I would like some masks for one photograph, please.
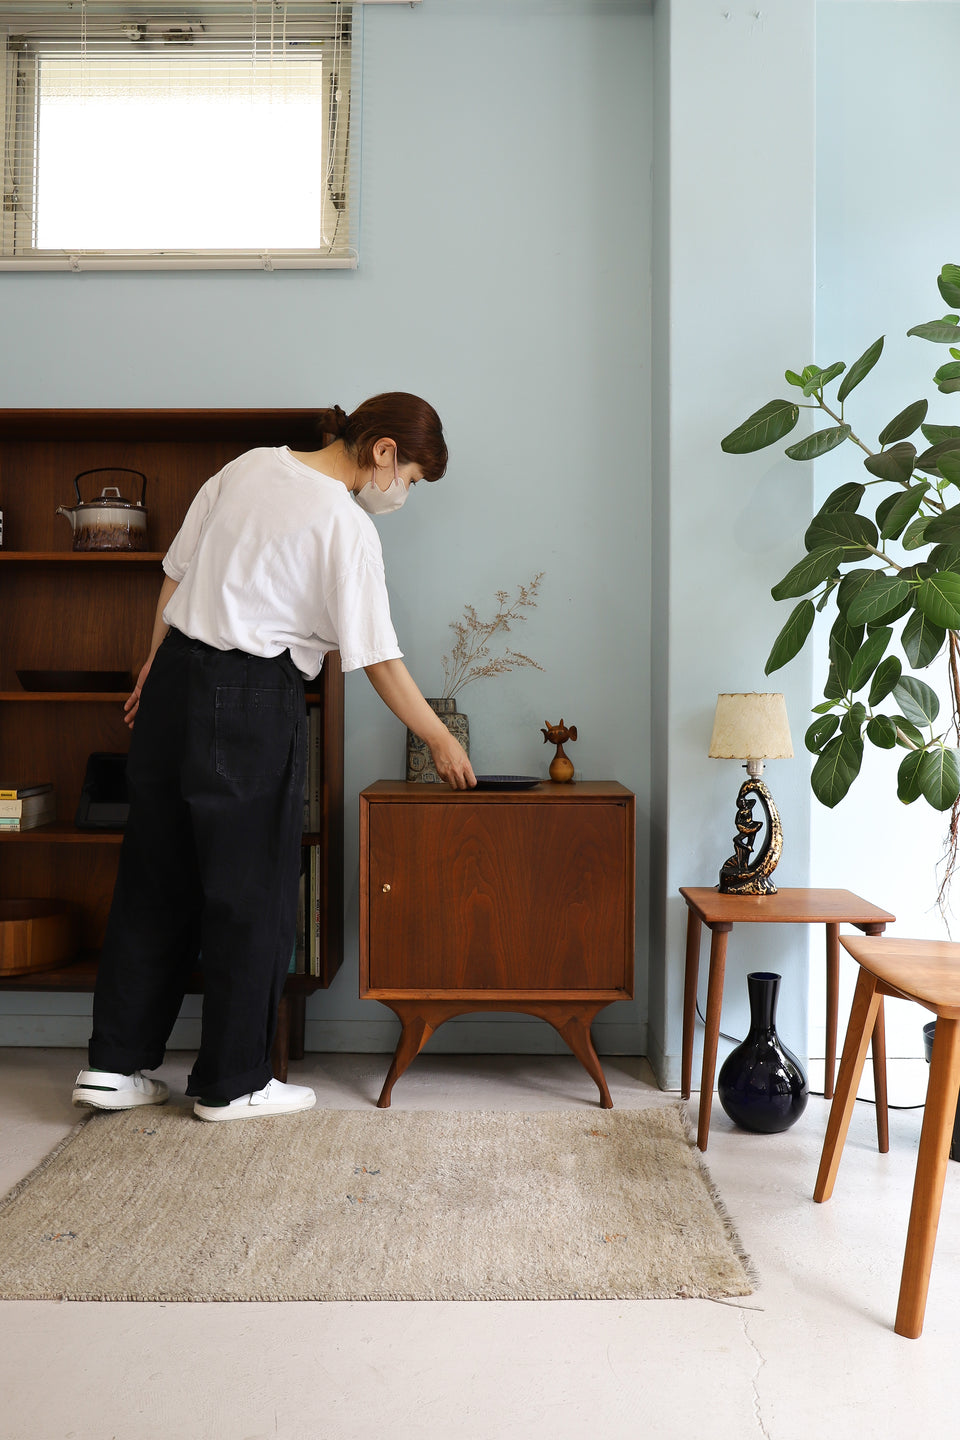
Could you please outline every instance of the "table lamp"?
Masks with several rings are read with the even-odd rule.
[[[779,814],[769,791],[761,778],[766,758],[793,758],[793,749],[783,694],[718,694],[713,730],[708,753],[710,758],[742,759],[749,778],[741,786],[737,799],[734,853],[721,867],[718,888],[720,892],[755,895],[776,894],[777,888],[771,877],[782,852],[782,828]],[[753,846],[764,822],[752,813],[758,799],[767,824],[767,832],[758,852],[753,856]]]

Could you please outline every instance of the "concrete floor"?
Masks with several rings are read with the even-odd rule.
[[[716,1103],[707,1163],[762,1279],[759,1290],[746,1301],[482,1303],[111,1304],[28,1302],[0,1303],[0,1437],[4,1440],[409,1440],[624,1440],[704,1437],[708,1440],[807,1440],[814,1434],[894,1440],[951,1428],[960,1318],[960,1163],[950,1165],[923,1337],[904,1341],[892,1329],[922,1112],[891,1113],[891,1152],[876,1154],[873,1106],[858,1105],[833,1200],[821,1207],[810,1200],[829,1106],[813,1097],[799,1125],[781,1137],[756,1137],[734,1130]],[[562,1057],[472,1057],[422,1056],[396,1086],[394,1105],[412,1108],[546,1109],[595,1104],[597,1094],[575,1061]],[[0,1192],[30,1170],[76,1122],[69,1089],[83,1055],[76,1050],[0,1050]],[[315,1085],[322,1105],[347,1108],[373,1104],[388,1061],[380,1056],[309,1055],[289,1076]],[[605,1067],[616,1106],[668,1103],[640,1059],[606,1059]],[[891,1101],[923,1099],[924,1062],[891,1062]],[[181,1087],[190,1057],[177,1055],[159,1073]]]

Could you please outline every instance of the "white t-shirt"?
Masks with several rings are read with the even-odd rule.
[[[217,649],[238,649],[257,656],[274,657],[289,649],[294,663],[307,679],[316,676],[328,651],[339,649],[344,672],[402,656],[390,615],[380,540],[375,526],[342,483],[313,470],[283,448],[255,448],[232,461],[205,483],[194,499],[163,561],[164,573],[180,583],[162,615],[168,625]]]

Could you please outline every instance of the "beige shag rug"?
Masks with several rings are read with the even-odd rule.
[[[214,1125],[198,1122],[182,1104],[91,1116],[0,1204],[0,1298],[167,1301],[620,1299],[743,1296],[751,1293],[751,1270],[676,1107],[606,1111],[440,1112],[321,1110],[287,1117]]]

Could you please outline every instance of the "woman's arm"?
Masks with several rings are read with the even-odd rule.
[[[476,780],[467,754],[425,700],[402,660],[392,659],[365,667],[366,673],[377,694],[394,714],[429,746],[437,773],[452,789],[473,788]]]
[[[125,702],[124,709],[124,721],[132,729],[139,704],[141,691],[157,651],[168,632],[169,628],[163,619],[163,612],[177,588],[179,582],[166,575],[162,585],[156,612],[149,654],[139,673],[134,690]]]

